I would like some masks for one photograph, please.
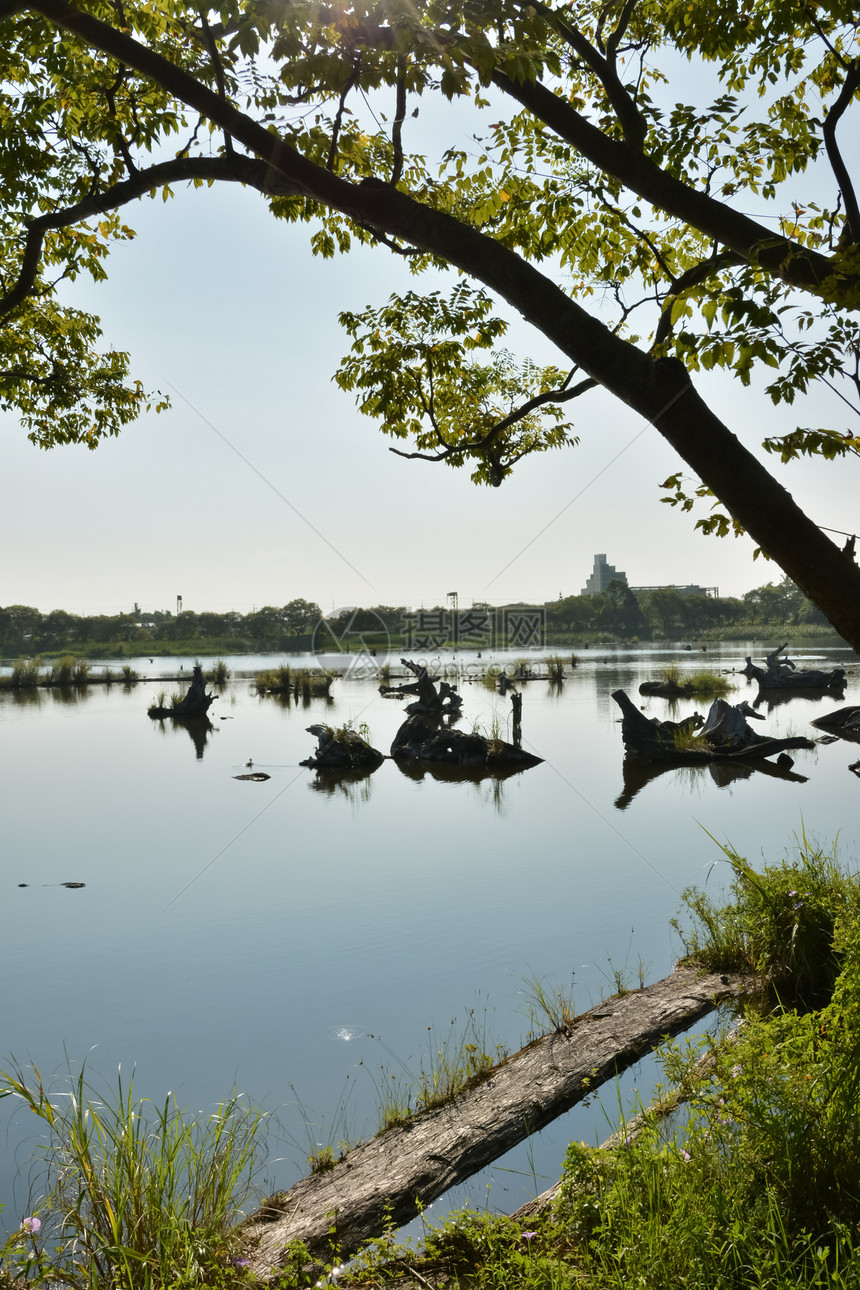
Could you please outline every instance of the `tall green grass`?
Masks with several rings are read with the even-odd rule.
[[[60,1100],[49,1096],[35,1067],[30,1078],[17,1068],[0,1074],[0,1092],[19,1098],[41,1121],[47,1135],[42,1197],[32,1211],[42,1225],[39,1235],[15,1234],[4,1249],[7,1271],[78,1290],[154,1290],[236,1280],[238,1275],[230,1262],[239,1250],[234,1230],[244,1203],[256,1194],[265,1117],[236,1094],[208,1116],[186,1117],[169,1094],[160,1106],[135,1095],[132,1082],[118,1076],[115,1093],[102,1098],[80,1074]]]
[[[834,848],[828,851],[802,833],[796,840],[795,851],[780,862],[758,871],[729,846],[720,846],[733,874],[726,903],[715,902],[705,891],[690,889],[683,892],[685,903],[695,922],[689,930],[680,929],[687,957],[713,971],[743,970],[771,985],[784,1000],[810,1007],[828,998],[842,961],[836,929],[841,923],[860,918],[860,882],[858,876],[841,868]]]

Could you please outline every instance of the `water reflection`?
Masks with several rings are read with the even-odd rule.
[[[835,697],[824,689],[807,689],[760,691],[753,703],[753,707],[758,708],[764,707],[768,712],[776,708],[795,701],[805,701],[813,703],[820,703],[823,697]]]
[[[318,792],[330,797],[341,795],[353,804],[366,803],[372,795],[372,781],[373,769],[336,771],[332,770],[318,770],[307,786],[313,791]]]
[[[626,810],[635,798],[648,784],[667,773],[674,772],[678,777],[678,785],[686,783],[689,792],[702,784],[703,777],[707,774],[718,788],[726,788],[738,781],[750,779],[757,773],[779,779],[799,783],[808,783],[808,777],[795,772],[789,767],[782,767],[765,759],[749,762],[729,761],[714,761],[699,766],[649,763],[626,758],[622,765],[623,791],[616,799],[614,805],[619,810]]]
[[[87,686],[79,686],[64,685],[49,687],[48,691],[55,702],[66,705],[73,706],[84,702],[91,698],[91,688]],[[123,692],[129,692],[131,687],[123,686]]]
[[[205,714],[195,716],[182,716],[151,718],[152,725],[157,728],[162,735],[166,735],[169,728],[173,734],[184,729],[188,734],[194,744],[196,759],[202,760],[207,743],[210,734],[217,733],[217,729]]]

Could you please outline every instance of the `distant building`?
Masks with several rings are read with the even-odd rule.
[[[674,591],[679,595],[684,597],[693,596],[706,596],[710,598],[719,598],[719,589],[715,587],[703,587],[695,584],[675,585],[660,584],[651,586],[638,586],[631,588],[636,593],[643,593],[664,590]]]
[[[627,585],[627,578],[626,573],[619,571],[613,566],[608,564],[605,554],[595,554],[592,574],[587,580],[586,585],[580,595],[595,595],[604,591],[614,579]]]

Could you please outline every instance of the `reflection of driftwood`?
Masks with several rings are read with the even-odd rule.
[[[622,710],[622,737],[629,757],[652,762],[686,765],[704,764],[718,759],[739,760],[755,760],[768,757],[789,748],[813,748],[812,741],[803,737],[774,740],[761,737],[748,726],[742,706],[734,707],[719,698],[712,704],[706,721],[699,732],[703,743],[696,747],[683,747],[683,737],[695,729],[697,714],[683,722],[663,722],[645,717],[621,689],[611,695]]]
[[[528,769],[526,765],[465,766],[452,763],[433,761],[405,760],[401,759],[395,763],[405,777],[419,783],[427,777],[442,783],[471,783],[477,785],[489,780],[503,781]]]
[[[171,728],[175,731],[182,729],[186,730],[194,745],[197,760],[202,760],[208,736],[217,729],[206,715],[196,716],[177,717],[173,710],[155,711],[151,709],[149,715],[159,720],[159,729],[165,733],[165,718],[171,718]]]
[[[355,1147],[331,1170],[305,1178],[284,1193],[270,1198],[240,1229],[251,1261],[251,1273],[269,1278],[283,1266],[288,1241],[302,1240],[316,1258],[349,1257],[366,1241],[413,1218],[422,1207],[552,1121],[657,1046],[665,1037],[686,1029],[721,1001],[738,996],[745,986],[743,978],[717,975],[701,976],[692,968],[678,968],[671,976],[647,988],[603,1002],[581,1017],[566,1031],[543,1037],[510,1057],[481,1082],[467,1088],[442,1107],[417,1113],[407,1122]]]
[[[316,724],[306,729],[318,739],[318,747],[310,758],[302,760],[299,764],[320,771],[373,771],[384,761],[384,755],[372,747],[355,731],[345,728],[335,731],[331,726]]]
[[[418,714],[408,717],[396,734],[391,746],[391,756],[399,762],[416,761],[431,763],[443,763],[492,771],[507,768],[519,769],[539,765],[542,759],[500,739],[488,738],[475,732],[469,733],[449,728],[441,728],[433,718]]]
[[[846,683],[844,670],[838,668],[828,672],[817,670],[797,670],[796,665],[787,658],[780,658],[788,643],[784,643],[765,657],[766,668],[762,669],[752,663],[750,656],[746,657],[746,666],[741,670],[744,675],[757,681],[761,690],[822,689],[843,689]]]
[[[729,759],[715,759],[704,765],[685,767],[677,763],[665,762],[652,763],[625,757],[622,768],[623,788],[614,804],[617,809],[625,810],[648,784],[666,773],[681,772],[696,776],[708,774],[718,788],[725,788],[737,781],[747,779],[758,773],[775,778],[797,783],[807,783],[809,778],[764,759],[745,761],[735,758]]]

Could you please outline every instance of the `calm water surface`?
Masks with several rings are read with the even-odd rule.
[[[654,980],[668,972],[681,947],[670,926],[684,886],[725,881],[716,839],[730,843],[756,863],[778,858],[801,830],[828,842],[839,833],[842,858],[854,861],[858,834],[856,746],[842,741],[795,754],[794,781],[756,773],[724,783],[707,769],[671,770],[646,783],[625,783],[615,688],[631,693],[667,661],[735,668],[752,646],[710,646],[707,656],[647,650],[586,650],[574,675],[559,690],[537,681],[524,687],[523,736],[545,764],[512,778],[471,783],[409,778],[390,761],[361,783],[326,787],[298,763],[316,744],[304,728],[314,722],[368,722],[373,743],[385,752],[403,717],[401,703],[380,697],[376,680],[358,675],[335,682],[331,701],[296,707],[256,696],[248,679],[234,678],[211,710],[213,731],[197,746],[186,730],[148,720],[145,709],[161,685],[93,687],[73,695],[0,693],[0,771],[3,785],[0,1052],[57,1079],[85,1061],[95,1081],[134,1069],[137,1092],[157,1100],[172,1089],[183,1106],[206,1109],[237,1088],[276,1113],[282,1125],[266,1177],[283,1188],[302,1174],[313,1143],[373,1132],[380,1069],[417,1068],[431,1027],[440,1036],[474,1008],[492,1041],[518,1047],[529,1031],[526,977],[569,987],[582,1010],[611,990],[614,968]],[[568,1139],[606,1136],[605,1115],[581,1107],[435,1208],[466,1201],[509,1211],[556,1178]],[[9,1099],[0,1103],[0,1227],[14,1227],[27,1210],[33,1127]],[[808,720],[843,703],[799,698],[772,708],[760,729],[775,736],[810,733]],[[462,728],[509,721],[510,702],[467,682]],[[849,666],[848,704],[860,702],[854,652],[812,647],[792,654],[800,666]],[[644,1097],[655,1075],[651,1062],[603,1097],[611,1117],[637,1084]],[[248,760],[271,777],[265,784],[236,780]],[[134,664],[154,676],[177,670],[175,659]],[[669,716],[667,703],[643,699],[648,715]],[[241,658],[230,665],[248,672],[273,661]],[[757,693],[739,676],[735,702]]]

